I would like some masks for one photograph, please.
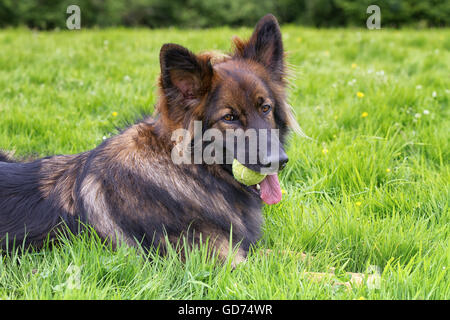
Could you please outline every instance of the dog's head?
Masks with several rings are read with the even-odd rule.
[[[265,192],[270,194],[264,200],[268,203],[274,203],[281,199],[281,192],[276,174],[289,161],[283,147],[288,129],[296,124],[285,95],[286,75],[282,37],[277,20],[273,15],[267,15],[258,22],[252,35],[248,41],[234,38],[234,52],[229,55],[220,55],[209,53],[195,55],[184,47],[173,44],[165,44],[160,51],[161,76],[160,80],[161,100],[157,107],[165,126],[173,129],[183,128],[192,131],[194,121],[201,121],[203,133],[211,129],[223,134],[224,139],[221,145],[225,151],[223,167],[231,172],[230,158],[236,158],[247,167],[255,171],[269,174],[267,178],[261,182],[261,195]],[[235,137],[226,136],[227,132],[236,132]]]

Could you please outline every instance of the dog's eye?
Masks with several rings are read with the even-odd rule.
[[[263,105],[261,109],[264,114],[266,114],[271,110],[271,106],[267,104]]]
[[[237,117],[232,114],[225,114],[227,115],[223,116],[223,120],[227,121],[228,122],[234,121],[237,120]]]

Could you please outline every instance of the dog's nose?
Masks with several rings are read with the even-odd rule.
[[[278,155],[270,155],[266,158],[265,165],[263,166],[273,168],[278,168],[278,170],[282,170],[286,165],[289,159],[285,152],[282,150],[280,150],[280,154]]]
[[[283,152],[283,153],[280,157],[278,161],[279,170],[282,170],[286,165],[289,160],[288,156]]]
[[[288,156],[285,153],[283,158],[280,158],[279,165],[281,171],[286,165],[289,160]]]

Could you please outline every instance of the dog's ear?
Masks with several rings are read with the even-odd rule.
[[[284,54],[281,31],[276,18],[273,15],[269,14],[260,19],[260,20],[257,24],[253,33],[249,40],[246,43],[238,38],[234,38],[235,49],[235,56],[241,58],[254,60],[264,65],[272,74],[275,80],[282,80],[284,73]]]
[[[180,105],[185,107],[193,105],[198,102],[203,95],[207,92],[210,87],[213,71],[209,59],[198,57],[187,49],[181,46],[174,44],[164,44],[161,49],[160,54],[161,77],[160,84],[166,96],[171,104],[176,105]]]

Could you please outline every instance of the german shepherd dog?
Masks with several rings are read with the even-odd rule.
[[[234,179],[230,163],[173,164],[171,153],[176,143],[170,138],[176,129],[192,130],[192,121],[200,121],[204,129],[214,128],[223,132],[228,129],[279,129],[280,150],[275,155],[269,154],[266,160],[281,169],[288,160],[283,148],[289,129],[298,127],[286,99],[286,67],[281,33],[276,17],[267,15],[258,22],[249,40],[245,41],[235,37],[232,53],[221,56],[211,53],[194,54],[184,47],[174,44],[163,44],[160,53],[159,95],[154,115],[143,119],[110,138],[94,149],[80,154],[52,156],[29,162],[20,162],[0,153],[0,249],[19,244],[40,248],[47,239],[55,239],[60,231],[67,226],[74,235],[82,231],[79,225],[90,226],[103,239],[115,246],[120,242],[149,249],[159,247],[163,253],[168,244],[177,244],[181,236],[185,237],[193,244],[206,243],[222,259],[228,258],[230,246],[237,247],[233,263],[237,263],[245,259],[250,248],[260,237],[262,200],[269,204],[281,201],[281,190],[276,173],[267,176],[260,184],[259,190],[253,186],[248,187]],[[255,171],[265,166],[259,162],[255,164],[244,164]]]

